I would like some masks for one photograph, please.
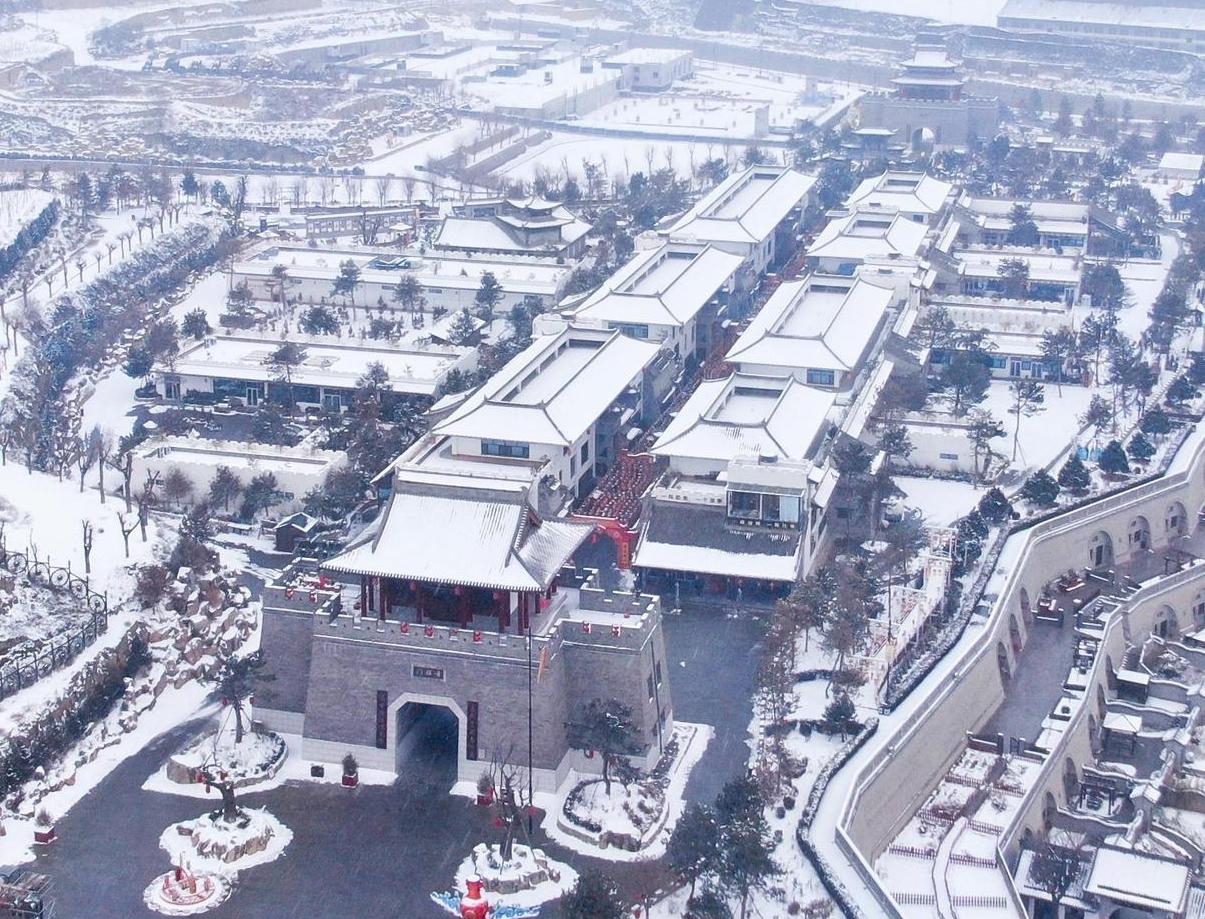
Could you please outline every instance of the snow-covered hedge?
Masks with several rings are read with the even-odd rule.
[[[799,820],[796,832],[797,844],[815,871],[823,887],[845,916],[849,919],[862,919],[863,913],[853,901],[846,889],[831,870],[826,860],[810,839],[811,825],[831,779],[870,738],[878,729],[878,719],[870,718],[863,726],[860,731],[838,750],[817,776]]]
[[[28,222],[17,232],[13,241],[0,250],[0,280],[4,279],[13,271],[24,256],[46,238],[54,227],[60,214],[60,205],[57,199],[52,199],[39,213],[36,217]]]
[[[33,462],[40,468],[49,468],[77,434],[68,425],[79,416],[62,403],[70,382],[83,368],[98,366],[119,344],[124,335],[141,330],[166,304],[167,297],[181,288],[195,274],[209,268],[233,249],[225,222],[212,220],[192,223],[160,236],[154,243],[133,254],[109,272],[86,285],[55,298],[48,313],[49,327],[28,330],[35,343],[25,351],[13,372],[9,393],[0,409],[0,420],[9,430],[18,446],[33,449]]]

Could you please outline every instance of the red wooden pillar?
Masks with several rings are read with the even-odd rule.
[[[528,634],[530,627],[530,610],[529,603],[531,595],[527,592],[521,592],[519,595],[518,612],[519,622],[519,630],[520,634]]]
[[[388,579],[381,579],[381,589],[380,608],[378,612],[378,619],[382,621],[387,618],[387,614],[392,602],[393,591],[392,586],[392,582]]]
[[[412,582],[412,586],[414,593],[414,599],[417,621],[421,624],[424,620],[424,593],[422,584],[416,582]]]
[[[360,615],[368,614],[370,607],[370,603],[368,587],[368,578],[361,575],[360,594]]]
[[[495,612],[497,620],[499,632],[505,632],[509,622],[509,607],[510,595],[509,591],[495,591]]]
[[[470,597],[469,593],[470,589],[466,587],[461,587],[459,598],[459,618],[461,627],[466,627],[470,624],[471,618]]]

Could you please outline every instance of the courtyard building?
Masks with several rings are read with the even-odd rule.
[[[742,256],[742,285],[748,287],[758,283],[767,271],[773,270],[794,252],[804,216],[814,204],[813,189],[817,179],[784,166],[755,165],[730,175],[703,196],[695,205],[660,232],[669,239],[712,244],[718,249]]]
[[[809,386],[848,391],[882,342],[894,308],[899,306],[896,290],[859,277],[812,274],[780,285],[724,357],[742,373],[788,375]]]
[[[471,348],[433,345],[422,346],[395,344],[378,340],[342,340],[329,336],[290,335],[287,341],[298,348],[300,359],[291,365],[277,364],[273,359],[283,340],[263,337],[251,332],[212,336],[184,347],[172,361],[156,366],[153,374],[158,397],[171,402],[210,403],[233,399],[251,408],[267,400],[338,413],[351,406],[358,381],[367,373],[371,365],[380,364],[388,375],[387,401],[405,395],[431,397],[438,393],[452,371],[471,372],[476,366],[476,353]]]
[[[847,199],[847,207],[899,213],[918,223],[933,226],[943,219],[955,195],[953,185],[924,173],[889,170],[878,176],[864,179]]]
[[[285,299],[297,304],[327,304],[351,309],[378,308],[400,313],[404,308],[395,295],[399,282],[409,274],[417,282],[421,303],[405,309],[430,315],[437,308],[449,314],[466,308],[472,311],[482,278],[488,271],[498,281],[502,296],[494,308],[502,316],[517,304],[536,311],[549,308],[557,301],[571,269],[551,258],[458,255],[451,253],[399,254],[397,250],[325,249],[271,245],[234,264],[231,274],[231,286],[246,284],[255,300],[274,301]],[[359,269],[358,286],[349,295],[334,294],[334,284],[348,260]],[[283,280],[273,270],[282,265],[286,273]]]
[[[919,268],[928,233],[927,227],[900,212],[858,207],[843,216],[837,216],[828,223],[807,250],[808,265],[816,272],[852,276],[859,267],[875,260],[885,260],[898,267]]]
[[[742,257],[709,244],[668,241],[656,247],[640,252],[616,271],[595,291],[580,302],[561,311],[561,320],[620,331],[630,337],[657,343],[680,360],[700,358],[709,351],[717,323],[725,313],[743,262]],[[543,323],[556,322],[557,317],[545,317]]]
[[[656,376],[662,368],[659,346],[612,331],[570,326],[555,334],[540,335],[524,350],[432,426],[431,431],[404,454],[402,461],[433,469],[480,469],[490,466],[506,467],[508,475],[524,477],[530,481],[545,479],[547,486],[573,499],[587,492],[620,452],[630,427],[645,423],[645,397],[656,392]]]
[[[800,577],[818,551],[826,525],[826,512],[838,475],[820,460],[832,423],[835,393],[784,377],[734,373],[727,378],[703,382],[656,441],[651,452],[666,461],[666,470],[647,493],[634,564],[649,583],[667,591],[675,581],[712,591],[752,588],[780,591]]]

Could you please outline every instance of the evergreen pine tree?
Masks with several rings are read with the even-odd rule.
[[[1128,453],[1135,460],[1139,462],[1144,462],[1152,457],[1156,453],[1156,448],[1142,432],[1138,432],[1133,437],[1128,446]]]
[[[1152,408],[1143,416],[1140,426],[1142,432],[1147,435],[1160,436],[1169,432],[1171,428],[1170,421],[1164,411],[1157,406]]]
[[[1012,511],[1011,503],[999,487],[993,487],[981,498],[978,504],[978,511],[983,518],[991,524],[1001,524],[1010,518]]]
[[[1057,481],[1060,486],[1072,493],[1077,494],[1085,492],[1091,485],[1091,474],[1074,451],[1059,472]]]
[[[1125,474],[1131,472],[1128,460],[1120,442],[1112,439],[1106,446],[1100,456],[1098,463],[1101,470],[1107,474],[1114,475]]]
[[[1044,470],[1039,470],[1026,481],[1020,492],[1022,498],[1035,506],[1043,508],[1053,506],[1057,499],[1060,489],[1059,484]]]
[[[619,898],[618,888],[611,878],[597,870],[589,869],[582,872],[573,888],[561,901],[561,911],[566,919],[623,919],[624,911]]]

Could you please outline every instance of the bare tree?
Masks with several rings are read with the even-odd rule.
[[[85,574],[90,575],[91,571],[90,560],[93,544],[94,530],[93,524],[87,519],[81,521],[82,529],[82,542],[84,558]]]
[[[97,455],[94,444],[90,439],[79,439],[75,448],[75,459],[79,477],[79,488],[81,495],[84,491],[86,486],[85,480],[87,472],[97,460]]]
[[[130,557],[129,546],[129,538],[138,527],[139,523],[138,518],[134,518],[127,523],[127,517],[125,513],[118,512],[117,517],[122,538],[123,538],[124,554],[127,559]]]
[[[98,469],[98,486],[100,502],[105,504],[106,494],[104,484],[104,468],[109,462],[113,447],[112,437],[97,426],[92,432],[90,436],[94,446]]]
[[[160,473],[148,471],[137,502],[137,514],[142,542],[147,542],[147,524],[150,512],[157,500],[156,490],[160,483]]]
[[[384,207],[388,201],[393,181],[392,173],[375,177],[373,181],[378,206]]]

